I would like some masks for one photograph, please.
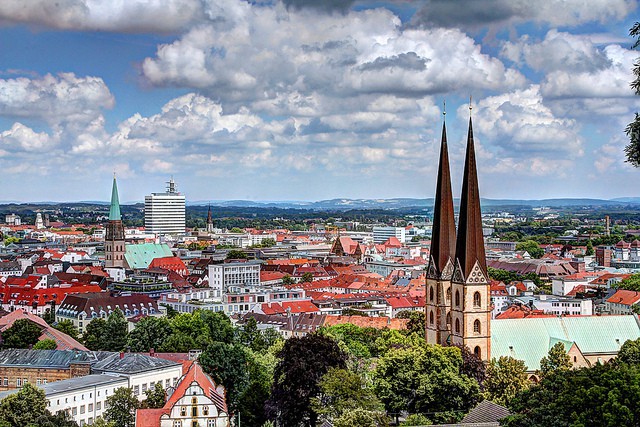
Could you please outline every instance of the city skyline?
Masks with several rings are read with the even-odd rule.
[[[182,0],[131,1],[104,7],[94,1],[65,0],[48,6],[11,0],[0,3],[0,155],[5,164],[1,200],[32,201],[107,200],[113,171],[117,173],[121,200],[142,200],[146,194],[162,191],[166,180],[173,175],[186,200],[290,200],[313,201],[337,198],[433,198],[444,101],[446,105],[454,196],[459,194],[470,95],[483,197],[495,199],[612,198],[639,195],[630,183],[637,181],[638,171],[624,162],[625,127],[640,106],[630,87],[632,62],[639,56],[627,34],[639,5],[627,0],[580,2],[475,1],[462,7],[443,0],[371,2],[350,0],[320,3],[296,0],[254,2]]]

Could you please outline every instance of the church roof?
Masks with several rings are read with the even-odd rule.
[[[477,261],[485,276],[487,269],[483,233],[477,170],[473,135],[472,122],[470,117],[467,142],[467,146],[462,188],[456,247],[456,261],[459,262],[463,277],[466,280]]]
[[[170,249],[166,244],[145,243],[141,244],[128,244],[125,248],[125,259],[130,269],[143,269],[148,268],[152,261],[156,258],[173,257],[173,254]]]
[[[119,201],[117,185],[115,175],[113,181],[111,199],[109,218],[110,221],[119,221],[122,219],[121,216]]]
[[[510,356],[516,359],[523,360],[529,371],[534,371],[540,369],[540,360],[547,355],[550,348],[558,342],[563,342],[565,349],[570,348],[569,343],[575,343],[583,354],[602,355],[615,355],[625,341],[640,338],[640,327],[636,316],[626,315],[610,315],[608,316],[549,317],[533,317],[518,319],[493,320],[491,324],[491,356],[497,358],[501,356]]]
[[[437,275],[439,276],[449,260],[453,260],[455,252],[456,236],[451,180],[446,133],[446,125],[443,123],[439,165],[435,197],[434,212],[430,253]]]

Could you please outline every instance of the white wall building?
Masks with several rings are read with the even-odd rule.
[[[176,191],[175,183],[172,178],[168,183],[167,191],[164,193],[153,193],[145,197],[145,228],[147,232],[158,234],[177,234],[185,232],[185,196]]]
[[[373,242],[377,244],[383,243],[387,240],[392,237],[396,237],[401,243],[405,243],[406,239],[406,231],[404,227],[373,227]]]

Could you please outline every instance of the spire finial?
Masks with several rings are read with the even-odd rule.
[[[470,95],[469,100],[469,104],[470,118],[472,114],[472,108],[473,110],[472,103],[472,95]]]
[[[443,117],[444,115],[446,119],[446,100],[443,100]]]

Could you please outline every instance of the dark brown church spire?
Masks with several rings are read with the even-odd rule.
[[[477,261],[486,279],[487,270],[483,234],[477,171],[473,136],[472,121],[470,117],[462,188],[456,247],[456,260],[459,264],[464,281],[466,282]]]
[[[440,278],[449,260],[453,261],[455,250],[456,241],[453,199],[451,187],[451,180],[446,133],[446,125],[443,123],[439,165],[435,198],[431,245],[430,248],[430,259],[428,273],[433,278]]]

